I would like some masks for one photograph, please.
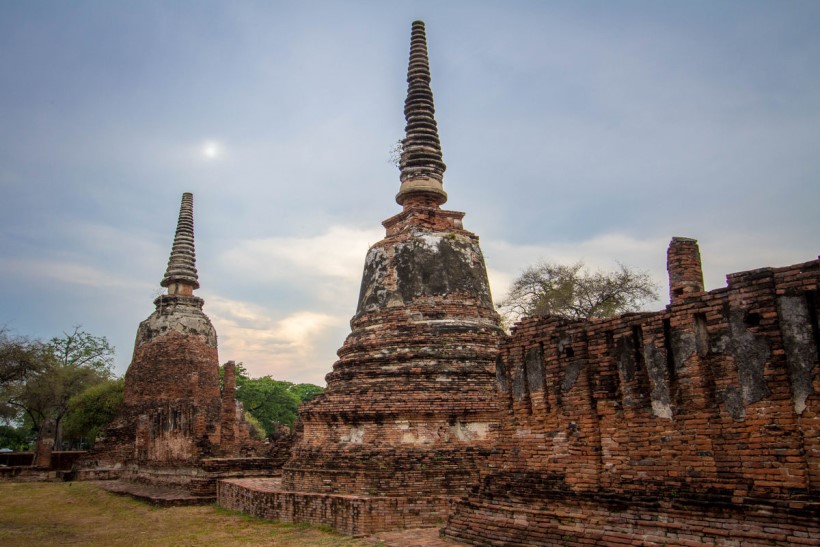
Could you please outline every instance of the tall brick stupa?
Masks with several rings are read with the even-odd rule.
[[[76,469],[77,479],[116,478],[128,481],[183,489],[194,495],[209,497],[215,495],[216,474],[209,471],[216,457],[223,460],[216,468],[225,468],[224,459],[251,453],[256,448],[237,408],[231,383],[233,363],[226,364],[226,389],[220,390],[217,336],[211,321],[202,310],[204,301],[192,293],[200,285],[195,262],[193,211],[193,194],[185,193],[182,198],[178,221],[167,269],[160,285],[168,290],[153,301],[157,309],[138,326],[132,360],[125,375],[123,403],[118,416],[89,454],[80,461]],[[247,467],[248,462],[236,457],[228,467]]]
[[[495,363],[501,330],[492,301],[485,265],[477,236],[462,228],[463,213],[440,209],[448,198],[443,188],[444,165],[434,112],[424,23],[413,22],[405,107],[406,135],[402,142],[400,186],[396,199],[403,210],[383,222],[387,236],[369,249],[366,257],[357,311],[351,322],[351,332],[339,351],[324,393],[300,408],[303,431],[283,472],[281,486],[267,491],[239,481],[220,484],[219,503],[269,518],[327,524],[342,532],[357,535],[391,529],[433,525],[444,520],[451,502],[476,485],[497,433]]]

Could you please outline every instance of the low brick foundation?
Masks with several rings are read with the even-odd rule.
[[[218,480],[226,478],[259,477],[269,477],[281,475],[281,468],[277,466],[274,458],[262,457],[206,458],[192,466],[184,466],[167,464],[139,465],[132,464],[109,468],[94,468],[77,470],[72,478],[76,480],[120,480],[140,485],[149,485],[156,488],[185,490],[189,495],[215,500]]]
[[[52,451],[49,469],[58,471],[65,470],[70,470],[77,460],[86,454],[86,451],[77,450],[75,451]],[[34,453],[30,451],[24,451],[22,452],[10,452],[0,453],[0,467],[13,466],[33,466]]]
[[[716,544],[732,546],[820,545],[820,522],[818,518],[819,502],[774,502],[770,500],[750,499],[735,502],[728,496],[670,492],[665,496],[627,495],[603,491],[591,493],[561,492],[544,486],[548,482],[533,476],[491,477],[485,484],[480,495],[474,495],[459,503],[458,510],[443,530],[443,536],[476,545],[530,546],[535,545],[672,545],[695,546]]]
[[[238,511],[261,518],[286,522],[301,522],[329,526],[341,533],[356,536],[370,535],[377,532],[404,528],[441,526],[449,513],[452,501],[445,497],[373,497],[286,491],[281,488],[281,480],[276,478],[256,479],[231,479],[219,481],[217,491],[217,503],[224,508]]]
[[[58,472],[53,470],[32,467],[30,466],[9,466],[5,467],[0,467],[0,480],[8,480],[16,482],[38,482],[43,481],[56,480]]]
[[[69,471],[74,463],[87,452],[83,451],[52,451],[50,455],[48,467],[33,467],[34,452],[14,452],[0,453],[0,480],[27,481],[43,481],[64,479],[66,475],[70,475]]]

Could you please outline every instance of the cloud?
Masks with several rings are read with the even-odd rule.
[[[253,375],[272,374],[276,378],[323,384],[324,375],[331,370],[336,350],[340,347],[349,331],[348,323],[350,316],[354,313],[363,264],[368,247],[383,237],[383,230],[334,225],[314,236],[261,238],[242,241],[221,253],[215,263],[221,271],[212,274],[207,286],[215,294],[201,293],[206,302],[206,309],[219,333],[221,359],[242,361]]]
[[[324,278],[344,282],[355,282],[360,280],[364,258],[369,246],[383,238],[383,229],[360,229],[339,225],[329,227],[326,231],[316,236],[300,237],[277,237],[247,240],[239,243],[225,253],[221,259],[224,263],[232,265],[238,275],[268,282],[280,279]]]
[[[49,259],[11,258],[0,263],[0,271],[16,279],[39,279],[54,282],[104,288],[133,288],[135,283],[129,280],[114,276],[109,272],[84,263],[70,260]],[[136,283],[138,285],[148,285]]]
[[[221,361],[234,360],[244,364],[252,376],[271,375],[275,378],[296,382],[307,382],[323,385],[323,377],[331,368],[335,351],[343,339],[346,323],[346,318],[305,310],[294,310],[279,316],[271,310],[261,305],[205,294],[207,311],[218,332]]]
[[[725,286],[727,274],[766,267],[780,267],[805,262],[817,258],[820,248],[809,236],[804,242],[797,238],[784,238],[781,233],[780,232],[747,233],[729,232],[720,234],[716,238],[713,234],[700,240],[700,244],[705,282],[708,290]],[[813,245],[814,251],[807,252]]]
[[[7,240],[12,252],[0,267],[7,272],[28,278],[47,278],[54,281],[75,284],[115,287],[140,286],[146,279],[159,278],[165,265],[170,247],[170,236],[167,242],[169,247],[163,248],[152,239],[152,235],[138,228],[131,229],[115,227],[101,222],[89,222],[82,220],[58,221],[37,231],[33,230],[24,231],[18,228],[11,229]]]

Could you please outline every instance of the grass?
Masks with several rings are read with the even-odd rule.
[[[322,528],[298,524],[277,523],[254,518],[215,506],[158,508],[126,497],[113,495],[87,483],[6,483],[0,483],[0,545],[21,546],[64,545],[104,546],[125,545],[132,547],[145,545],[190,546],[212,545],[229,546],[275,545],[280,546],[373,546],[370,542],[342,536]]]

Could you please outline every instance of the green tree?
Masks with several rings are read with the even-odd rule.
[[[308,400],[324,390],[320,387],[312,384],[294,384],[290,382],[276,380],[269,376],[265,376],[258,378],[251,378],[242,363],[237,363],[236,368],[236,399],[241,402],[246,413],[254,417],[265,436],[270,436],[279,424],[293,425],[297,419],[298,407],[301,402]]]
[[[303,383],[299,384],[294,384],[288,389],[299,398],[300,402],[305,402],[310,400],[324,391],[324,388],[313,384]]]
[[[619,263],[618,270],[610,272],[599,271],[589,272],[580,261],[574,264],[566,265],[544,262],[526,268],[514,282],[504,299],[498,305],[503,315],[512,320],[527,316],[557,316],[572,319],[582,319],[594,317],[608,317],[640,309],[643,304],[658,298],[657,287],[647,272],[640,272]]]
[[[48,346],[51,353],[60,366],[64,367],[85,368],[90,368],[105,376],[111,376],[114,363],[115,349],[106,338],[92,335],[82,330],[80,326],[75,326],[71,333],[64,332],[63,336],[53,338],[49,341]]]
[[[21,409],[13,404],[25,386],[28,379],[42,371],[48,361],[49,352],[47,345],[39,341],[12,335],[5,329],[0,329],[0,417],[7,425],[18,420],[20,416]]]
[[[120,378],[106,380],[98,384],[92,385],[68,401],[69,411],[65,417],[63,431],[64,438],[78,444],[87,444],[92,447],[100,431],[115,418],[123,400],[124,380]]]
[[[29,342],[27,347],[36,363],[19,379],[7,382],[0,387],[0,398],[3,402],[4,415],[7,420],[27,420],[35,430],[40,431],[46,419],[53,419],[56,427],[55,447],[61,447],[63,421],[70,409],[69,401],[87,388],[111,378],[112,372],[114,349],[105,338],[91,335],[76,326],[72,332],[64,332],[62,337],[53,338],[48,343]]]
[[[0,448],[10,449],[14,451],[22,451],[31,449],[34,439],[31,435],[30,429],[22,425],[17,427],[9,425],[0,425]]]
[[[248,378],[237,383],[237,399],[242,403],[245,410],[257,419],[264,429],[266,435],[271,434],[277,424],[293,425],[296,419],[298,406],[300,402],[297,396],[288,390],[288,382],[277,381],[268,376],[254,379]]]
[[[45,345],[38,341],[32,341],[26,338],[12,335],[4,328],[0,328],[0,387],[25,380],[26,376],[41,369],[43,361],[43,354],[47,351]]]

